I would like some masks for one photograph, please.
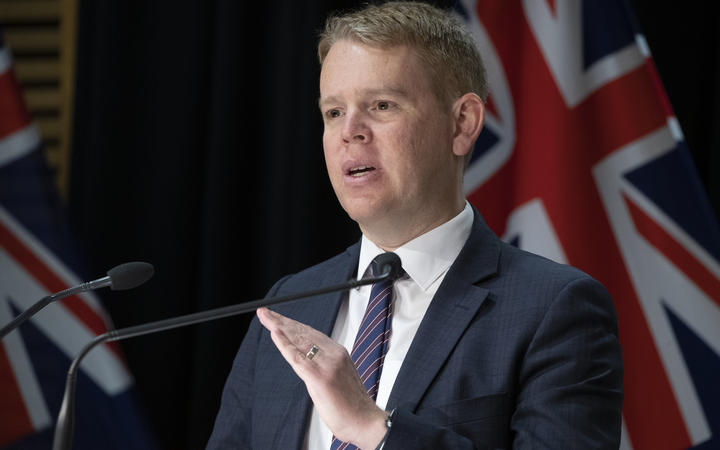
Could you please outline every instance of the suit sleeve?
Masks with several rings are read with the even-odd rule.
[[[251,323],[236,356],[222,394],[221,405],[215,421],[214,427],[206,448],[210,450],[241,449],[251,448],[252,412],[255,377],[255,369],[257,358],[257,350],[263,328],[256,316]],[[285,277],[273,286],[266,297],[274,296],[287,277]]]
[[[511,415],[505,448],[582,448],[617,449],[619,445],[623,393],[621,352],[617,334],[617,322],[614,308],[609,295],[602,285],[587,276],[571,281],[560,290],[545,312],[535,330],[520,363],[514,396],[514,410]],[[499,447],[494,443],[476,442],[454,431],[452,427],[439,427],[410,412],[398,409],[383,450],[410,448],[425,449],[475,449]]]

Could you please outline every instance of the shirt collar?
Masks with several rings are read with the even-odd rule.
[[[470,204],[466,201],[464,209],[452,219],[439,226],[408,242],[394,251],[401,259],[403,268],[411,279],[424,290],[428,289],[435,281],[447,271],[460,252],[470,234],[474,218]],[[361,243],[357,278],[364,276],[368,271],[369,265],[375,257],[384,251],[363,235]]]

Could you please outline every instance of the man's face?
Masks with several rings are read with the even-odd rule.
[[[431,82],[418,56],[409,47],[403,46],[381,49],[341,39],[333,45],[323,63],[320,81],[320,107],[325,126],[323,140],[325,159],[331,183],[342,206],[352,219],[358,222],[363,232],[373,237],[391,240],[410,239],[452,218],[464,204],[458,173],[463,162],[452,151],[454,127],[450,106],[441,104],[431,88]]]

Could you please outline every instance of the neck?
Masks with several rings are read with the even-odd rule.
[[[443,214],[430,218],[417,219],[413,221],[406,218],[399,218],[399,220],[389,220],[381,224],[377,223],[370,226],[359,224],[361,231],[367,238],[384,251],[393,251],[401,246],[451,220],[461,212],[465,206],[465,200],[463,199],[456,207],[447,211]]]

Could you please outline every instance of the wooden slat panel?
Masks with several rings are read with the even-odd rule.
[[[18,79],[25,87],[24,91],[25,101],[40,129],[48,162],[55,172],[56,181],[62,197],[66,199],[69,171],[74,69],[74,59],[77,7],[77,0],[0,0],[0,21],[4,26],[4,39],[14,56],[13,66]]]
[[[59,13],[59,2],[56,0],[11,0],[13,1],[4,0],[0,2],[0,15],[5,23],[19,22],[57,20]]]
[[[25,90],[25,95],[26,103],[31,112],[41,110],[45,111],[50,110],[57,110],[60,105],[60,95],[57,89],[49,88],[30,88]]]
[[[37,81],[52,81],[57,82],[60,75],[60,66],[58,58],[45,58],[39,59],[32,58],[28,59],[19,59],[15,61],[14,66],[15,74],[22,83]]]
[[[59,144],[46,144],[42,147],[44,148],[45,157],[47,161],[49,166],[53,169],[58,169],[62,168],[65,163],[63,157]]]
[[[12,52],[22,52],[26,53],[49,52],[58,51],[60,43],[60,37],[58,27],[53,26],[43,27],[20,28],[6,27],[4,30],[4,36],[5,40]],[[0,14],[0,18],[4,17]]]
[[[42,118],[36,118],[35,122],[39,127],[41,134],[41,136],[45,139],[61,140],[61,126],[60,119],[56,117],[44,117]]]

